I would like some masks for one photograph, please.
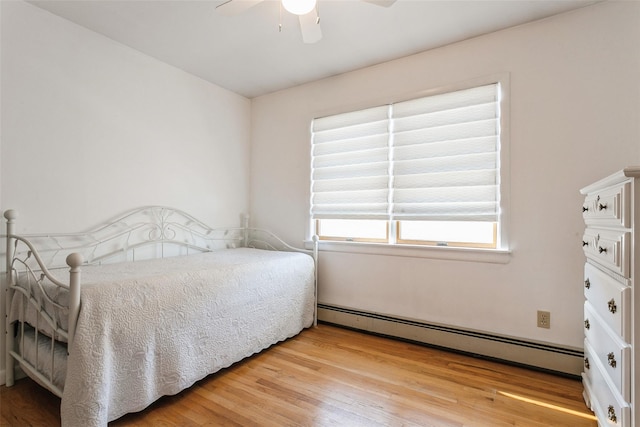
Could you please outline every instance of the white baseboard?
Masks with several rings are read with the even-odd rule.
[[[378,334],[402,339],[470,354],[504,361],[509,363],[528,366],[578,378],[583,370],[583,349],[566,347],[553,344],[530,341],[443,325],[432,324],[423,322],[323,304],[318,304],[318,317],[320,321]]]

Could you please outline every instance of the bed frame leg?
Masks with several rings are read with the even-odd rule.
[[[11,303],[12,292],[11,288],[13,279],[12,268],[13,241],[12,236],[14,233],[14,222],[18,215],[15,210],[8,210],[4,212],[4,216],[7,221],[6,232],[6,264],[5,297],[5,384],[8,388],[14,385],[14,362],[13,358],[9,353],[14,350],[14,337],[12,325],[10,321],[9,315]]]
[[[5,386],[10,387],[14,385],[14,368],[13,357],[10,355],[8,350],[5,353]],[[13,338],[12,333],[7,331],[7,337],[5,345],[9,348],[10,345],[13,346]]]

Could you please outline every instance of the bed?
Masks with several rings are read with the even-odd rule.
[[[311,250],[293,248],[269,232],[249,228],[247,216],[239,227],[211,228],[185,212],[167,207],[151,206],[134,210],[88,233],[21,235],[14,234],[17,212],[5,211],[7,221],[6,386],[14,385],[14,366],[18,364],[24,373],[61,398],[61,421],[63,426],[103,426],[127,413],[140,411],[162,396],[176,394],[206,376],[292,336],[316,323],[317,241]]]

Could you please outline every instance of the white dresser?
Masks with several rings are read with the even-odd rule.
[[[582,189],[581,193],[585,196],[582,209],[585,227],[582,243],[587,260],[584,269],[584,329],[585,333],[583,382],[585,402],[596,414],[600,426],[640,427],[640,343],[640,294],[638,290],[640,269],[640,166],[630,167],[598,181]]]

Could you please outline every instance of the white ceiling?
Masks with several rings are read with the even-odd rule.
[[[278,31],[280,9],[278,0],[267,0],[238,16],[224,16],[214,10],[223,0],[126,1],[108,0],[35,0],[30,3],[225,88],[249,98],[330,76],[394,59],[592,4],[594,0],[398,0],[393,6],[386,8],[357,0],[318,0],[323,39],[315,44],[302,44],[297,16],[282,12],[282,32]]]

